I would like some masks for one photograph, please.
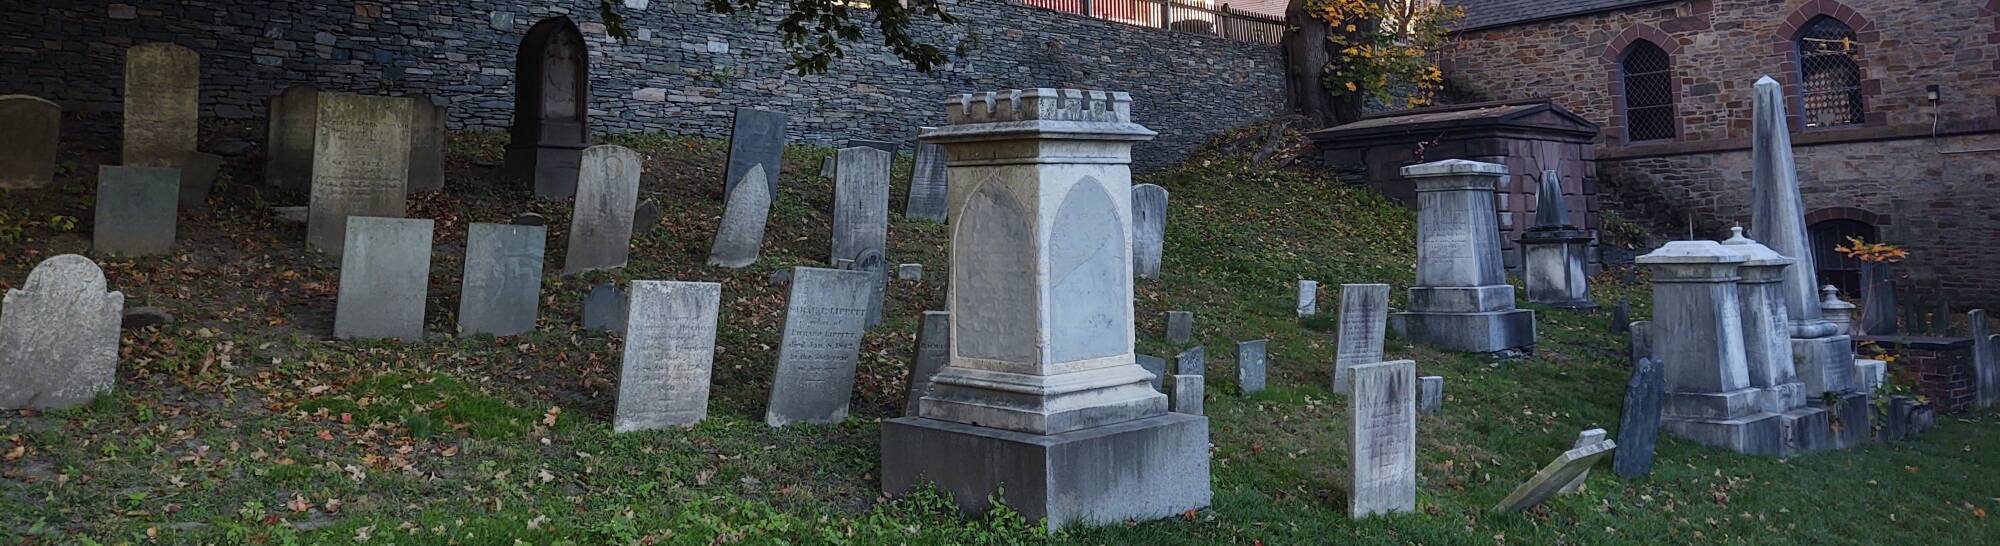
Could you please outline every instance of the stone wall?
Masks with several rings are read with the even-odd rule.
[[[864,38],[824,75],[802,76],[791,71],[775,29],[781,2],[756,14],[724,16],[701,12],[698,1],[626,1],[626,23],[636,38],[620,44],[605,33],[592,0],[492,0],[479,2],[306,0],[237,2],[191,0],[119,3],[100,0],[9,2],[0,7],[0,72],[0,91],[49,97],[70,112],[118,112],[124,47],[162,40],[192,47],[202,55],[203,121],[261,119],[266,99],[291,83],[308,83],[332,90],[394,95],[429,94],[448,107],[454,130],[504,130],[511,121],[515,48],[528,28],[541,18],[566,15],[578,21],[592,50],[592,124],[598,133],[665,131],[714,137],[726,136],[734,107],[756,106],[790,114],[789,136],[800,142],[835,145],[850,139],[907,140],[918,127],[943,122],[943,99],[953,93],[1028,87],[1077,87],[1128,91],[1135,97],[1134,118],[1161,133],[1160,139],[1134,149],[1142,169],[1176,160],[1210,134],[1268,117],[1284,107],[1281,55],[1278,48],[1110,23],[988,0],[946,0],[961,25],[923,24],[914,30],[917,37],[951,52],[951,64],[924,74],[887,51],[864,19]]]

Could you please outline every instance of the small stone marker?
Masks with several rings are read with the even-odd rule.
[[[921,327],[917,336],[914,358],[906,384],[906,401],[903,416],[916,416],[920,399],[930,392],[931,378],[948,363],[950,358],[950,313],[945,311],[924,311]]]
[[[1140,366],[1153,374],[1152,387],[1157,391],[1165,392],[1163,388],[1163,381],[1167,374],[1167,363],[1164,358],[1141,354],[1135,354],[1135,360]]]
[[[286,190],[306,190],[311,186],[320,90],[308,85],[294,84],[270,99],[268,109],[267,140],[264,152],[266,157],[265,180],[268,185]]]
[[[639,202],[634,211],[633,222],[635,235],[647,233],[659,226],[663,214],[658,203],[650,198]]]
[[[546,217],[536,213],[522,213],[511,219],[509,223],[513,225],[534,226],[546,226],[547,222]]]
[[[458,320],[458,328],[461,335],[485,334],[508,336],[534,331],[537,322],[546,242],[546,227],[483,223],[474,223],[469,226]]]
[[[706,417],[722,285],[715,283],[636,280],[632,282],[628,329],[625,336],[614,428],[619,433],[694,425]]]
[[[862,255],[858,263],[853,264],[853,269],[869,273],[872,278],[870,286],[871,293],[865,323],[866,328],[873,328],[881,323],[885,301],[888,273],[886,261],[879,253],[871,252]]]
[[[1968,312],[1967,317],[1972,348],[1975,398],[1975,407],[1985,408],[2000,404],[2000,355],[1996,355],[1993,345],[1988,342],[1989,335],[1986,313],[1983,309],[1975,309]]]
[[[640,155],[634,151],[617,145],[598,145],[584,150],[575,192],[576,200],[563,274],[570,275],[590,271],[623,267],[628,261],[642,165]]]
[[[763,193],[767,198],[777,195],[779,188],[779,176],[786,139],[787,116],[783,113],[760,109],[739,107],[735,111],[732,131],[729,140],[729,152],[725,178],[724,191],[734,199],[739,184],[750,178],[752,170],[760,171],[759,179],[767,185]]]
[[[1157,278],[1161,272],[1165,223],[1169,194],[1164,188],[1153,184],[1138,184],[1131,187],[1132,247],[1134,275],[1141,278]]]
[[[420,95],[406,98],[411,102],[407,186],[407,193],[431,192],[443,189],[445,178],[444,161],[447,137],[445,123],[447,116],[444,107],[436,104],[427,96]]]
[[[1634,321],[1629,324],[1627,333],[1628,341],[1628,361],[1635,366],[1641,359],[1654,357],[1651,321]]]
[[[7,127],[9,144],[0,148],[0,189],[43,188],[53,180],[62,112],[60,106],[50,101],[29,95],[0,95],[0,127]]]
[[[938,144],[918,143],[905,207],[905,218],[942,222],[947,220],[947,202],[949,190],[947,162],[944,146]]]
[[[1193,415],[1203,415],[1203,402],[1205,387],[1205,376],[1199,375],[1176,374],[1172,376],[1173,380],[1169,394],[1171,412]]]
[[[222,156],[201,152],[191,152],[181,162],[178,199],[180,211],[196,210],[206,207],[206,202],[214,183],[220,172],[223,160]]]
[[[176,238],[176,212],[179,199],[179,170],[171,167],[131,167],[100,165],[93,231],[92,249],[99,254],[126,257],[149,256],[170,254]]]
[[[923,276],[923,264],[899,264],[896,268],[896,273],[898,280],[907,281],[921,281]]]
[[[127,48],[124,84],[122,165],[133,167],[175,167],[187,153],[195,151],[198,129],[199,85],[200,77],[199,56],[189,48],[167,43],[146,43]]]
[[[1630,307],[1629,300],[1625,298],[1620,298],[1613,310],[1611,317],[1610,331],[1614,333],[1625,333],[1629,330],[1630,316]]]
[[[612,283],[603,283],[594,286],[586,296],[582,304],[583,317],[582,322],[584,329],[622,335],[627,331],[628,303],[625,292]]]
[[[1298,317],[1305,318],[1316,315],[1317,288],[1318,284],[1315,280],[1298,280],[1296,311]]]
[[[342,339],[392,338],[408,341],[420,340],[423,335],[433,236],[433,220],[349,216],[342,258],[334,332],[335,337]]]
[[[1648,355],[1635,360],[1634,369],[1625,388],[1617,438],[1618,445],[1625,446],[1614,455],[1613,473],[1624,479],[1634,479],[1650,473],[1656,441],[1660,430],[1662,405],[1665,395],[1664,369],[1659,361]]]
[[[1194,315],[1189,311],[1168,311],[1166,319],[1166,342],[1173,344],[1187,343],[1192,339]]]
[[[873,148],[852,147],[840,150],[835,179],[835,199],[833,211],[831,247],[829,262],[841,259],[852,259],[859,263],[870,250],[879,255],[885,253],[887,224],[888,182],[890,174],[890,154]]]
[[[1190,375],[1205,376],[1205,347],[1197,346],[1186,350],[1176,356],[1174,375]]]
[[[1267,340],[1240,341],[1237,345],[1236,356],[1238,368],[1238,383],[1244,395],[1251,394],[1264,390],[1266,382],[1267,364]]]
[[[1342,284],[1341,289],[1339,327],[1333,384],[1334,393],[1346,393],[1350,384],[1349,371],[1353,366],[1381,361],[1383,357],[1390,285],[1385,284]]]
[[[348,216],[400,218],[406,215],[409,101],[399,98],[366,96],[341,93],[320,93],[311,166],[311,196],[308,214],[308,248],[337,256],[344,247],[342,238],[346,233]]]
[[[776,372],[765,419],[769,426],[783,426],[795,423],[833,423],[846,419],[853,386],[859,347],[863,335],[871,290],[868,284],[878,279],[866,272],[797,267],[794,271]]]
[[[762,165],[751,165],[741,180],[750,184],[735,184],[727,199],[725,211],[718,226],[707,263],[711,265],[732,268],[748,267],[758,259],[763,239],[771,203],[770,185],[765,183],[765,171]]]
[[[830,155],[822,159],[820,171],[820,177],[825,178],[833,178],[837,173],[837,155]]]
[[[1419,413],[1430,414],[1438,412],[1441,408],[1443,400],[1444,379],[1440,376],[1424,376],[1417,379],[1417,409]]]
[[[1572,448],[1580,448],[1590,446],[1605,441],[1607,437],[1607,432],[1600,428],[1595,428],[1580,432]],[[1566,494],[1579,490],[1588,478],[1590,470],[1586,467],[1559,490],[1559,494]]]
[[[1410,359],[1357,365],[1348,369],[1353,381],[1348,426],[1350,479],[1349,512],[1351,518],[1361,519],[1372,515],[1415,511],[1416,498],[1415,364]]]
[[[1522,484],[1494,507],[1493,511],[1502,513],[1523,511],[1540,504],[1560,493],[1565,485],[1569,484],[1576,476],[1585,472],[1600,459],[1609,454],[1617,447],[1616,442],[1607,440],[1601,442],[1569,450],[1543,468],[1527,481]]]
[[[7,290],[0,311],[0,409],[62,409],[89,403],[97,394],[110,391],[115,381],[124,297],[121,292],[108,292],[105,277],[96,264],[83,256],[65,254],[48,258],[37,265],[20,288]]]
[[[120,325],[123,330],[139,330],[149,327],[170,324],[175,321],[175,317],[166,311],[156,307],[127,308],[124,314]]]

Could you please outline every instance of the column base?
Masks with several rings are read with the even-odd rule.
[[[1831,414],[1817,408],[1802,408],[1780,414],[1780,425],[1782,440],[1781,457],[1790,457],[1835,449],[1834,434],[1831,425]]]
[[[1448,350],[1482,353],[1491,353],[1533,346],[1536,338],[1534,314],[1532,310],[1510,310],[1497,312],[1457,313],[1406,312],[1391,314],[1391,327],[1400,335],[1413,341]]]

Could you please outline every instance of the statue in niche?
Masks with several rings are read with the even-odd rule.
[[[566,17],[553,17],[539,22],[530,29],[521,44],[516,57],[516,103],[504,170],[509,177],[532,187],[537,197],[543,199],[562,199],[574,196],[582,150],[590,143],[587,113],[589,94],[588,48],[578,27]]]

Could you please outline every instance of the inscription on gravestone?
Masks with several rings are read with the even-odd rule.
[[[954,310],[967,316],[977,316],[980,320],[954,321],[957,356],[961,357],[1020,362],[1030,361],[1036,357],[1034,334],[1038,320],[1031,306],[1036,299],[1036,274],[1030,262],[1020,257],[1032,255],[1033,234],[1026,220],[1031,217],[1013,192],[996,180],[989,180],[976,185],[961,209],[962,214],[952,225],[955,259],[965,266],[950,269]]]
[[[588,271],[623,267],[628,262],[642,166],[640,154],[630,149],[614,145],[599,145],[583,151],[581,170],[575,190],[576,199],[563,274],[570,275]]]
[[[721,288],[717,283],[637,280],[632,283],[629,318],[623,353],[614,431],[621,432],[692,426],[705,418],[710,388]]]
[[[366,96],[341,93],[320,93],[312,159],[310,206],[308,210],[308,248],[336,256],[343,250],[342,240],[350,216],[398,218],[405,216],[407,182],[409,101],[399,98]]]
[[[180,169],[168,167],[129,167],[100,165],[95,218],[93,224],[93,250],[102,254],[128,257],[170,254],[176,238],[176,212],[179,199]]]
[[[799,267],[794,269],[776,373],[766,414],[766,423],[771,426],[783,426],[795,423],[833,423],[846,419],[853,386],[855,369],[871,291],[867,285],[876,278],[865,272]]]
[[[1134,275],[1141,278],[1156,278],[1160,275],[1163,252],[1164,233],[1169,193],[1163,188],[1153,184],[1139,184],[1132,186],[1130,201],[1132,216],[1132,246]]]
[[[905,210],[906,218],[943,222],[947,219],[947,202],[949,190],[947,159],[944,146],[937,144],[919,143],[917,146]]]
[[[1341,288],[1340,321],[1334,375],[1334,392],[1345,394],[1350,383],[1350,371],[1353,366],[1382,361],[1387,317],[1387,309],[1390,286],[1385,284],[1342,284]]]
[[[1350,368],[1353,383],[1348,426],[1351,474],[1349,505],[1350,517],[1357,519],[1378,514],[1414,511],[1416,497],[1415,370],[1414,361],[1401,360],[1359,365]]]
[[[108,292],[105,278],[95,262],[79,255],[63,254],[45,260],[36,266],[20,288],[7,290],[0,311],[0,409],[59,409],[81,405],[113,387],[118,358],[124,298],[121,292]]]
[[[175,167],[187,153],[195,151],[198,131],[197,116],[199,104],[199,57],[192,49],[169,43],[148,43],[127,48],[126,55],[123,118],[124,129],[122,165],[129,166]]]

